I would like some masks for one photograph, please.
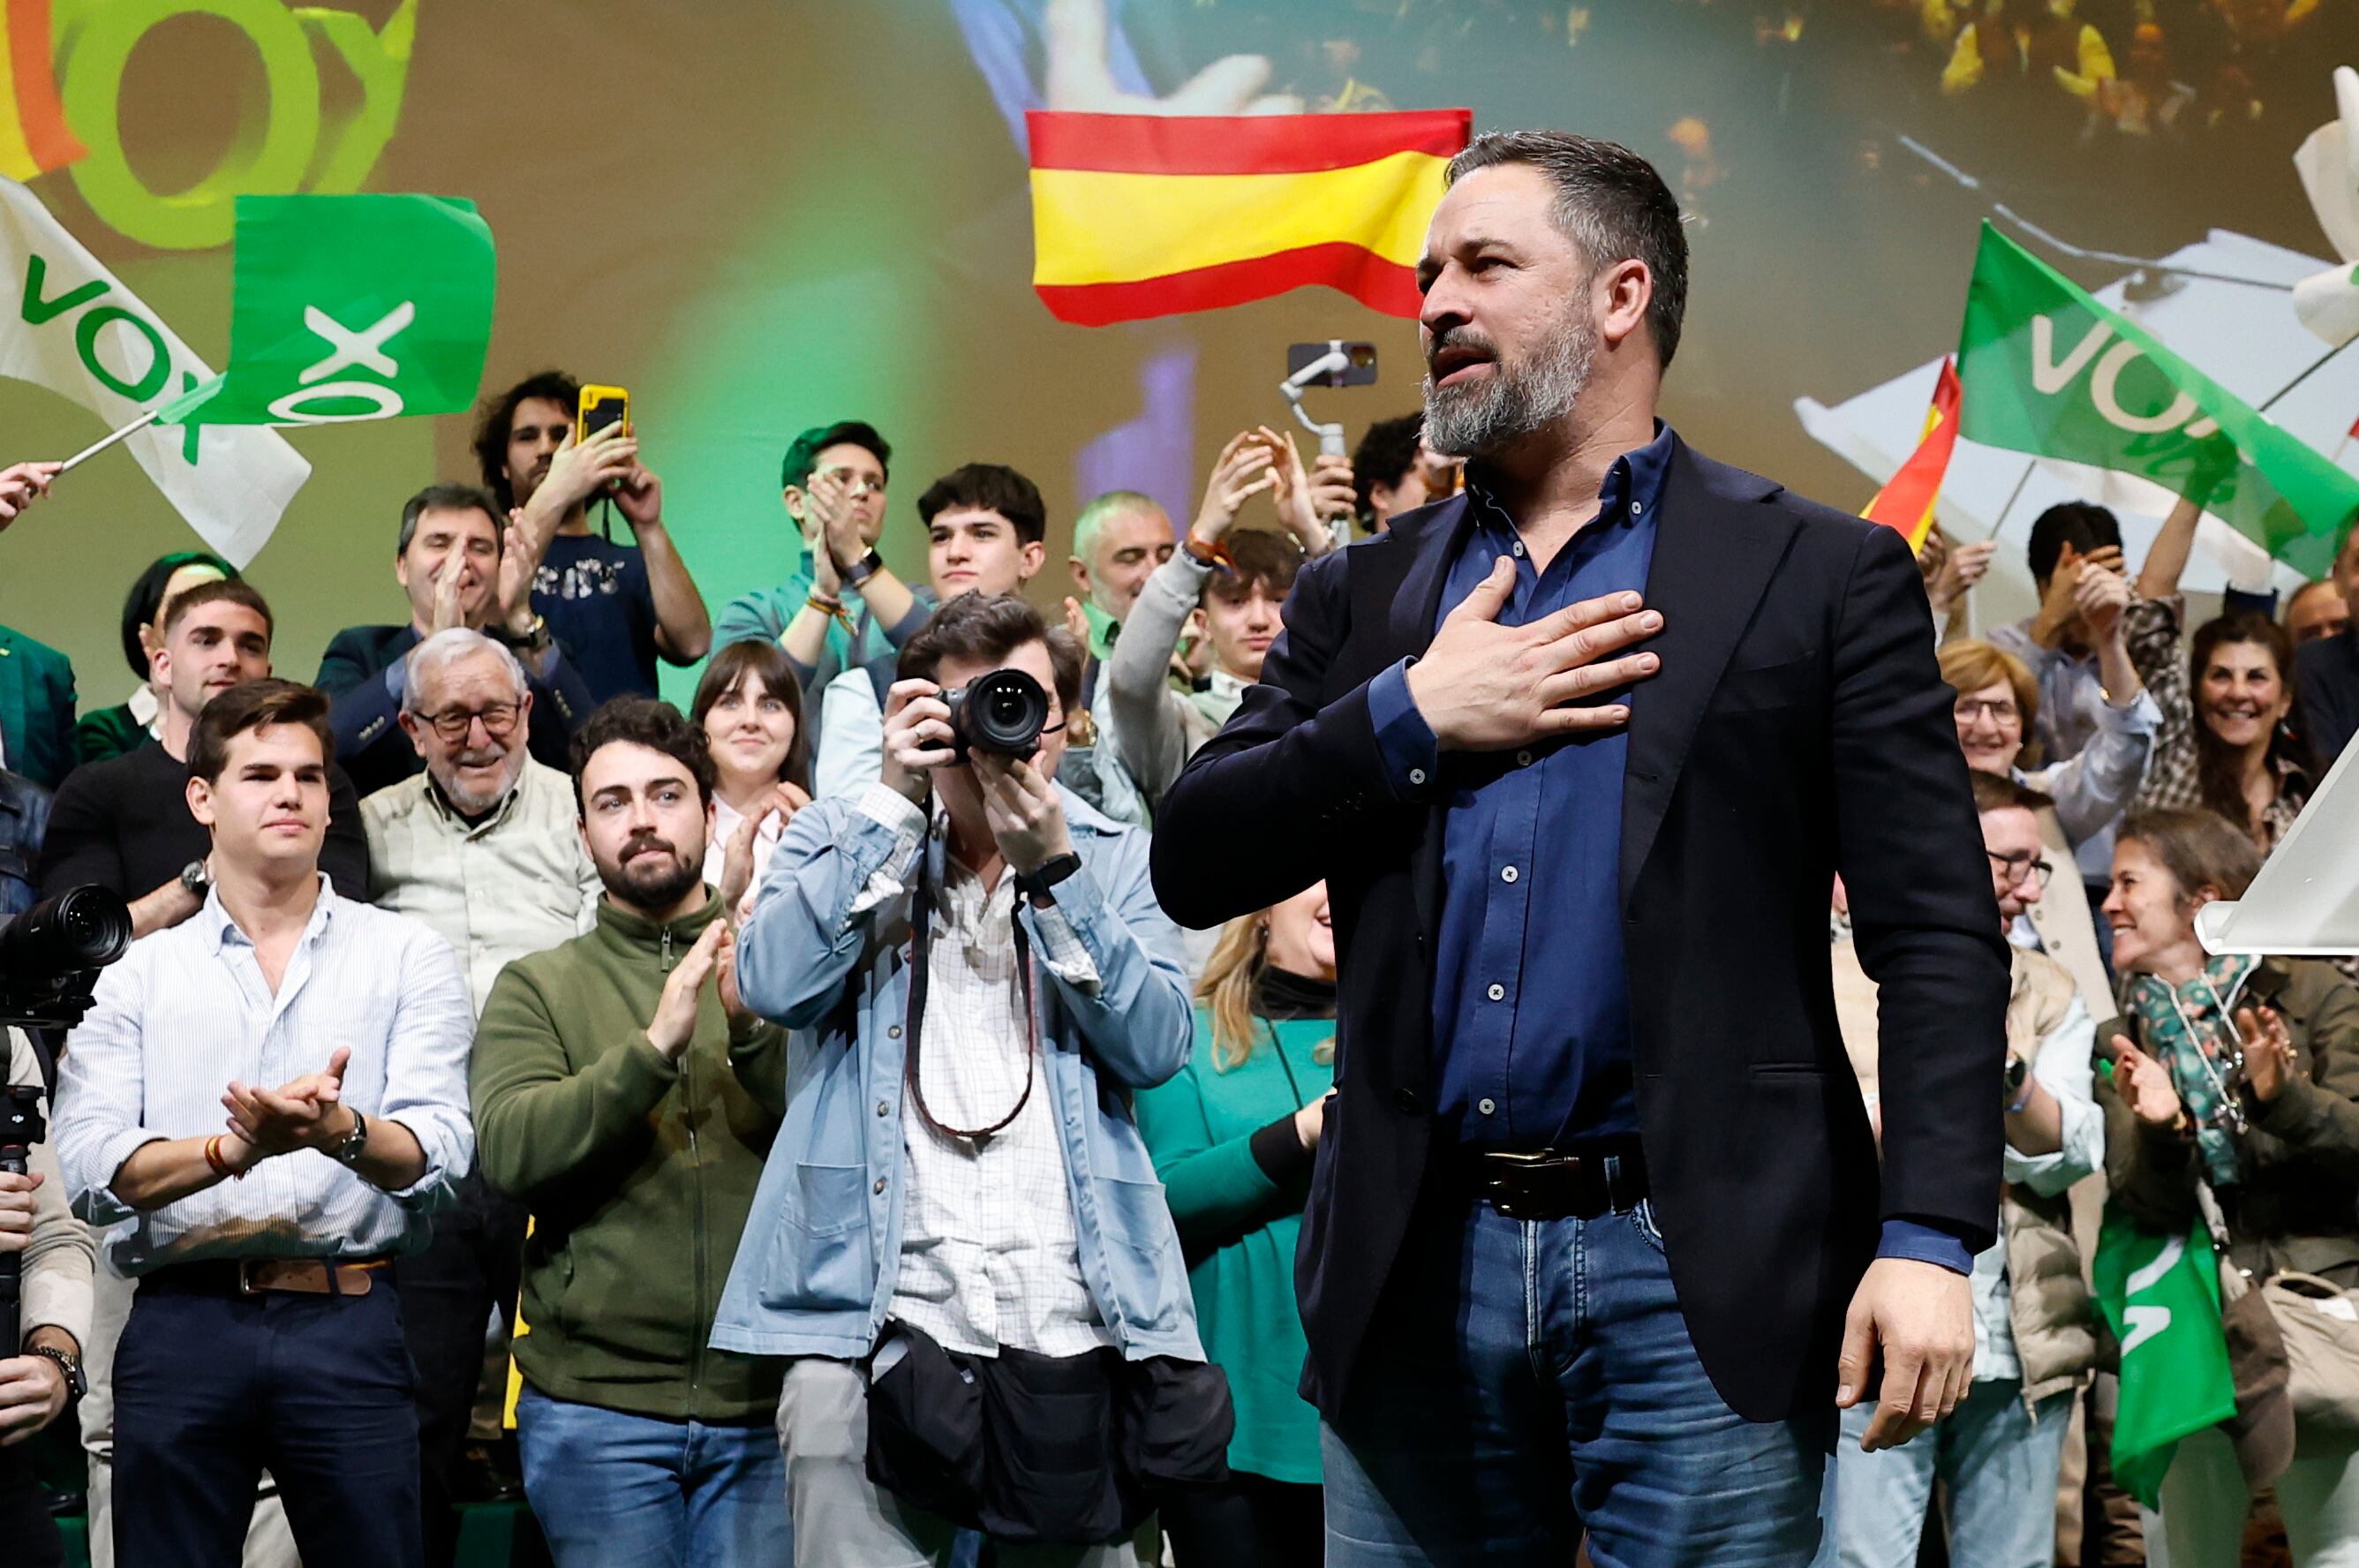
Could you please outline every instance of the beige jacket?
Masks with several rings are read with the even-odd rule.
[[[2001,1207],[2010,1298],[2009,1314],[2027,1404],[2034,1407],[2047,1396],[2074,1388],[2097,1358],[2094,1326],[2067,1192],[2044,1197],[2024,1182],[2010,1182],[2003,1188]],[[2013,961],[2013,987],[2006,1017],[2008,1055],[2032,1061],[2076,998],[2072,977],[2058,964],[2041,954],[2017,951]]]
[[[70,1213],[62,1174],[53,1149],[47,1142],[32,1146],[28,1169],[45,1178],[35,1194],[36,1209],[31,1241],[22,1256],[23,1329],[27,1335],[38,1327],[56,1327],[72,1335],[78,1345],[87,1346],[92,1315],[95,1247],[92,1232]],[[18,1030],[1,1030],[9,1050],[8,1084],[39,1083],[38,1065],[30,1044]],[[0,1355],[15,1354],[13,1345]]]

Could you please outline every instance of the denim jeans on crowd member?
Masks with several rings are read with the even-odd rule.
[[[794,1559],[783,1459],[775,1432],[766,1421],[741,1427],[662,1420],[550,1399],[527,1384],[518,1399],[516,1422],[527,1495],[558,1568],[699,1568],[706,1564],[789,1565]]]
[[[1870,1401],[1844,1412],[1833,1468],[1828,1530],[1818,1568],[1914,1568],[1937,1478],[1949,1492],[1949,1562],[1952,1568],[2049,1568],[2055,1557],[2055,1508],[2062,1450],[2074,1396],[2067,1391],[2040,1401],[2036,1417],[2024,1405],[2019,1380],[1977,1380],[1951,1416],[1902,1447],[1867,1454],[1859,1447],[1875,1412]]]
[[[1514,1221],[1481,1202],[1421,1202],[1364,1349],[1364,1370],[1339,1418],[1322,1428],[1328,1563],[1332,1568],[1571,1562],[1582,1525],[1596,1568],[1805,1568],[1818,1547],[1821,1479],[1834,1430],[1833,1412],[1783,1422],[1750,1423],[1727,1408],[1704,1374],[1680,1312],[1649,1203],[1586,1220]]]
[[[398,1301],[380,1281],[357,1297],[272,1292],[245,1299],[180,1286],[167,1270],[141,1280],[114,1360],[113,1560],[124,1568],[239,1568],[264,1468],[276,1476],[297,1547],[305,1562],[337,1568],[422,1568],[416,1377],[404,1345]]]

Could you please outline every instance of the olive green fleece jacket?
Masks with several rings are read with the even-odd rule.
[[[708,1336],[784,1105],[786,1031],[759,1020],[733,1029],[712,983],[702,990],[694,1035],[676,1063],[658,1053],[646,1034],[668,975],[718,913],[717,898],[667,927],[620,909],[602,900],[594,929],[555,948],[511,963],[496,979],[479,1025],[471,1073],[481,1167],[491,1184],[526,1203],[534,1220],[524,1259],[521,1310],[528,1331],[514,1343],[523,1377],[549,1398],[661,1419],[721,1424],[774,1420],[780,1367],[709,1348]]]

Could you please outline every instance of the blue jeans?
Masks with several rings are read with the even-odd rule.
[[[1950,1495],[1949,1561],[1953,1568],[2049,1568],[2055,1554],[2055,1507],[2063,1443],[2071,1411],[2072,1394],[2060,1392],[2040,1402],[2036,1421],[2024,1405],[2019,1380],[1976,1380],[1951,1415],[1902,1447],[1864,1454],[1859,1446],[1875,1411],[1873,1400],[1846,1410],[1833,1469],[1829,1541],[1819,1560],[1821,1568],[1914,1568],[1935,1480],[1946,1483]]]
[[[1587,1220],[1516,1221],[1477,1200],[1462,1210],[1423,1204],[1376,1316],[1348,1406],[1322,1432],[1329,1568],[1571,1562],[1583,1524],[1596,1568],[1805,1568],[1819,1544],[1819,1498],[1834,1417],[1749,1423],[1729,1409],[1704,1375],[1679,1309],[1650,1204]]]
[[[707,1564],[747,1564],[749,1568],[785,1568],[794,1561],[783,1458],[769,1421],[742,1427],[666,1421],[551,1399],[527,1385],[520,1394],[516,1420],[527,1494],[558,1568],[701,1568]]]

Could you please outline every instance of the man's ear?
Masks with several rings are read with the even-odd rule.
[[[185,796],[191,816],[201,825],[209,830],[215,825],[212,784],[201,778],[191,776],[186,783]]]
[[[1087,565],[1079,556],[1069,557],[1069,569],[1079,595],[1085,600],[1089,599],[1093,591],[1090,574]]]
[[[401,729],[410,741],[420,758],[427,757],[426,732],[428,727],[416,713],[404,708],[397,712],[397,720]]]
[[[1027,582],[1039,572],[1048,558],[1045,543],[1041,541],[1030,541],[1022,546],[1019,552],[1020,566],[1019,582]]]

